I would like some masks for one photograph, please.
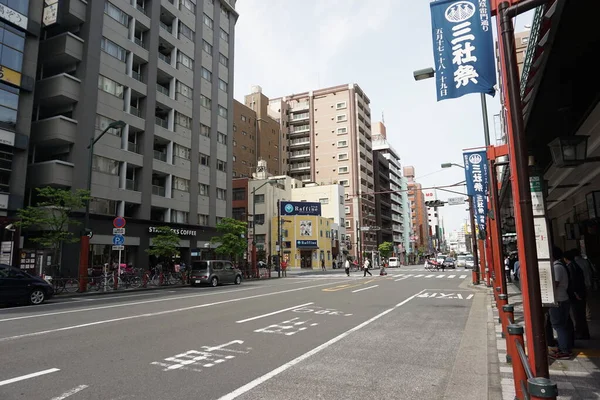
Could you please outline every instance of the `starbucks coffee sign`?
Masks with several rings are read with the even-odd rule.
[[[175,228],[171,228],[171,231],[180,236],[197,236],[197,231],[195,230],[185,229]],[[149,233],[159,233],[159,229],[160,228],[151,226],[151,227],[147,228],[149,229]]]

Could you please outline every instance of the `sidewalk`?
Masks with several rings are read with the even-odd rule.
[[[593,310],[597,312],[592,316],[593,320],[588,322],[592,340],[576,340],[574,352],[575,357],[569,360],[556,360],[550,359],[550,379],[557,384],[559,395],[558,400],[600,399],[600,322],[598,318],[600,293],[596,292],[591,295],[594,302]],[[501,326],[498,322],[498,311],[495,306],[493,293],[489,290],[488,314],[490,321],[495,327],[499,367],[503,399],[507,400],[515,398],[514,382],[512,370],[512,366],[506,362],[506,341],[501,335]],[[523,325],[523,307],[520,289],[513,283],[508,283],[507,288],[509,297],[508,302],[514,306],[515,323]]]

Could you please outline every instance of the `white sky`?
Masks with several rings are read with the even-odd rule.
[[[379,121],[383,112],[389,139],[401,157],[402,164],[415,166],[418,181],[427,187],[453,184],[464,180],[464,171],[459,168],[441,170],[440,164],[444,162],[462,163],[462,149],[485,145],[479,94],[468,95],[458,99],[437,102],[433,79],[415,82],[412,74],[414,70],[433,66],[433,58],[429,2],[411,2],[409,7],[407,0],[238,0],[236,8],[240,14],[236,28],[235,52],[235,98],[241,101],[252,85],[261,85],[264,94],[271,98],[347,83],[358,83],[371,100],[372,123]],[[453,206],[442,210],[446,231],[457,230],[469,215],[462,206]],[[496,139],[494,115],[499,113],[499,101],[497,96],[488,98],[488,112],[492,142]],[[531,12],[516,20],[516,31],[521,30],[532,18]],[[438,198],[456,197],[456,194],[438,191]]]

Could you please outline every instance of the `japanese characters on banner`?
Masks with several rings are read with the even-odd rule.
[[[492,31],[490,24],[490,13],[487,0],[438,0],[430,3],[432,22],[432,33],[435,65],[437,101],[455,98],[471,93],[483,93],[494,95],[496,80],[495,61]]]
[[[486,150],[474,152],[467,152],[463,153],[467,191],[468,195],[472,196],[475,218],[479,231],[483,233],[486,229],[486,220],[488,211],[487,204],[488,180],[488,168]]]

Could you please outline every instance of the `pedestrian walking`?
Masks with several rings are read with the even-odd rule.
[[[346,258],[346,260],[344,264],[346,274],[349,278],[350,274],[350,262],[349,258]]]
[[[372,276],[371,272],[369,270],[370,264],[370,260],[367,258],[364,263],[364,277],[366,277],[367,273],[371,276]]]
[[[566,263],[569,276],[569,281],[568,292],[571,305],[571,314],[573,319],[576,339],[587,340],[590,338],[589,328],[587,323],[586,314],[586,302],[587,294],[585,280],[585,274],[575,261],[575,255],[576,251],[572,250],[565,252],[564,257]]]
[[[571,308],[568,291],[569,281],[569,276],[567,268],[563,260],[564,254],[560,248],[554,246],[553,251],[554,264],[553,262],[555,294],[555,299],[558,303],[558,307],[553,307],[549,309],[550,323],[557,333],[558,351],[550,353],[550,357],[556,359],[570,359],[572,355],[573,337],[573,326],[570,314],[570,308]]]
[[[282,278],[287,276],[287,261],[285,260],[284,259],[281,263]]]
[[[321,265],[322,271],[326,271],[325,262],[325,260],[323,259],[321,259]]]
[[[582,257],[581,252],[577,249],[572,249],[577,264],[581,269],[584,275],[586,291],[587,295],[593,291],[593,285],[594,269],[589,259]],[[592,316],[592,311],[590,307],[590,302],[586,300],[586,320],[591,322]]]

